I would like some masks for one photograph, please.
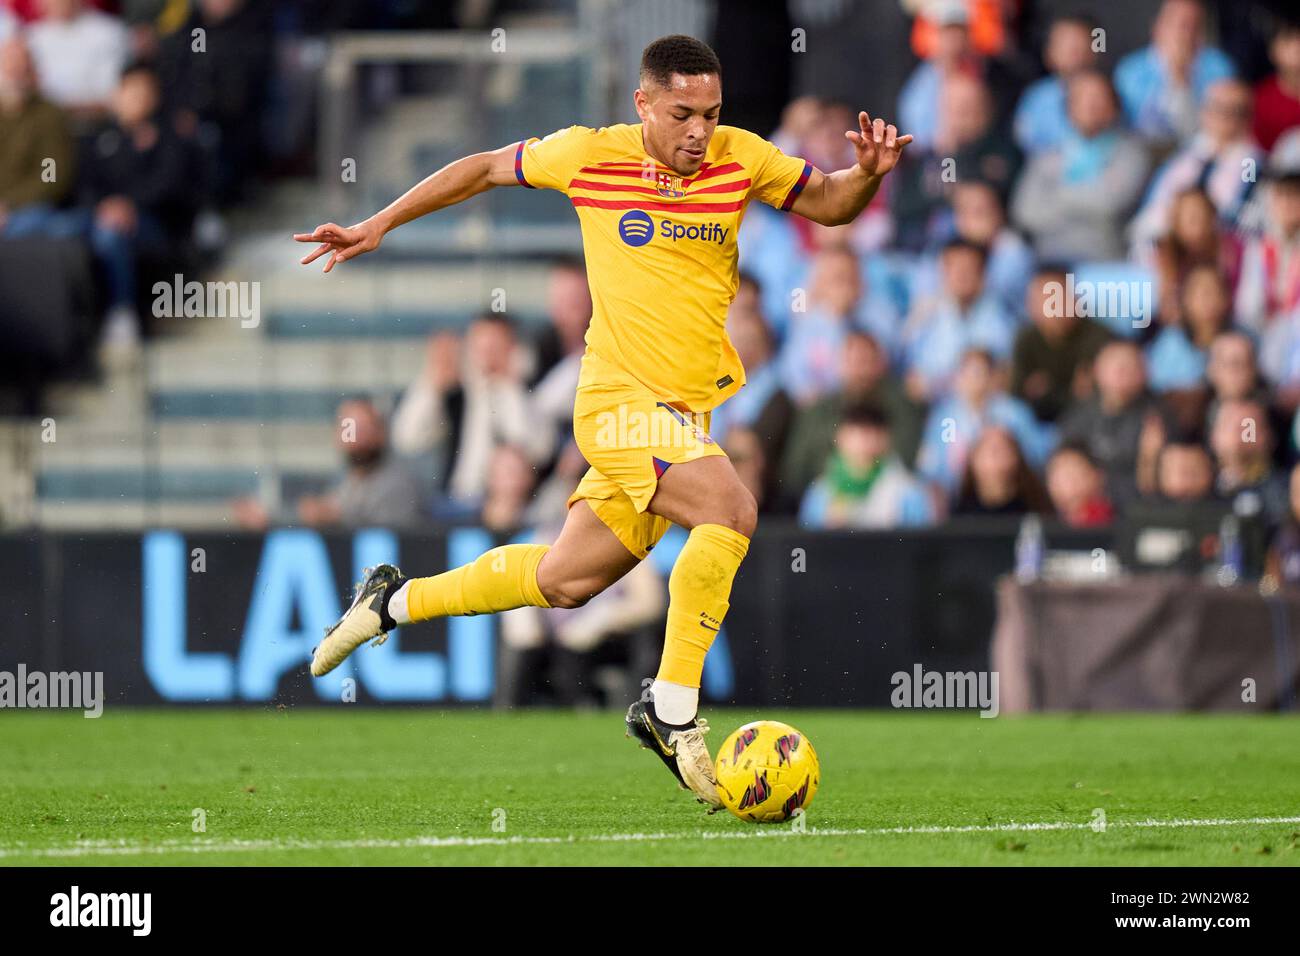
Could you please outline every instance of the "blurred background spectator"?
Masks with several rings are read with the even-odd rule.
[[[344,474],[331,489],[321,494],[303,496],[296,503],[296,520],[306,526],[324,528],[342,526],[356,528],[378,526],[411,529],[423,524],[426,514],[419,485],[408,469],[390,454],[385,417],[373,403],[367,399],[349,399],[337,408],[337,447],[345,462]],[[264,530],[271,522],[285,520],[282,516],[274,515],[257,498],[244,498],[233,502],[234,515],[239,524],[252,530]]]
[[[21,38],[12,35],[0,41],[0,236],[16,238],[41,232],[74,183],[73,142],[66,114],[38,91],[30,52]],[[52,164],[53,176],[41,176],[45,164]]]
[[[845,411],[836,429],[834,449],[822,475],[805,493],[799,512],[800,523],[808,527],[830,529],[855,528],[881,528],[924,525],[933,521],[934,512],[923,484],[906,468],[892,448],[889,422],[882,412],[869,406],[858,406]]]
[[[1066,444],[1056,450],[1047,463],[1046,479],[1049,496],[1055,513],[1070,527],[1083,528],[1108,524],[1114,517],[1115,511],[1106,491],[1106,476],[1085,449],[1078,445]]]
[[[954,516],[1022,515],[1030,512],[1046,516],[1052,514],[1052,505],[1038,473],[1027,462],[1013,433],[1001,425],[991,425],[980,432],[970,449],[952,510]]]
[[[1150,46],[1126,55],[1115,68],[1116,85],[1129,121],[1138,134],[1154,144],[1167,144],[1187,139],[1195,134],[1199,107],[1211,85],[1234,74],[1233,64],[1221,50],[1205,43],[1205,10],[1200,0],[1163,0],[1152,26]]]
[[[434,452],[439,458],[437,491],[451,499],[452,508],[472,506],[486,484],[494,450],[501,445],[514,445],[535,465],[544,462],[554,452],[558,436],[548,427],[539,427],[530,414],[530,398],[525,381],[524,360],[512,322],[504,314],[487,312],[478,316],[466,331],[463,350],[455,334],[443,332],[429,338],[423,371],[404,395],[394,415],[394,446],[408,456]]]
[[[1011,392],[1028,403],[1040,420],[1052,422],[1077,402],[1086,401],[1093,391],[1092,366],[1098,352],[1112,336],[1106,328],[1072,308],[1062,295],[1068,280],[1066,269],[1046,263],[1036,271],[1025,292],[1025,309],[1028,319],[1017,334],[1012,359]]]
[[[27,33],[43,95],[58,105],[80,116],[97,116],[107,111],[129,54],[128,36],[124,24],[117,18],[98,11],[82,0],[38,0],[42,17],[28,27]]]
[[[1129,213],[1138,201],[1150,162],[1140,142],[1123,128],[1114,89],[1104,73],[1087,69],[1072,76],[1066,91],[1071,130],[1058,148],[1032,158],[1017,186],[1012,203],[1012,218],[1031,235],[1035,250],[1041,257],[1067,261],[1120,259],[1125,255],[1124,228]]]

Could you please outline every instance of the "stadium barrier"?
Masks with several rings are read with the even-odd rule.
[[[38,533],[0,537],[0,569],[14,594],[29,597],[0,606],[0,670],[103,672],[107,707],[117,704],[483,704],[491,701],[497,680],[497,619],[485,615],[406,626],[380,647],[363,649],[326,679],[312,681],[305,672],[311,649],[342,610],[351,585],[364,567],[389,560],[424,575],[465,562],[500,541],[480,527],[457,527],[432,535],[405,535],[381,529],[325,534],[303,529],[280,529],[264,535],[150,531],[143,534]],[[997,610],[996,585],[1013,567],[1014,521],[913,531],[828,533],[768,523],[759,532],[737,579],[727,622],[707,660],[703,691],[707,699],[747,706],[898,706],[896,674],[988,672]],[[1053,547],[1109,547],[1108,533],[1050,530]],[[1277,666],[1273,645],[1261,638],[1255,671]],[[673,541],[667,538],[653,554],[663,571],[672,565]],[[1108,707],[1150,706],[1148,697],[1106,697]],[[1082,648],[1107,636],[1080,634],[1076,643]],[[1124,667],[1122,653],[1109,659],[1112,667]],[[1217,666],[1208,649],[1202,665]]]

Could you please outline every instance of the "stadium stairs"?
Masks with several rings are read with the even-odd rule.
[[[0,525],[58,529],[235,528],[230,503],[237,497],[257,494],[274,515],[304,491],[322,489],[341,475],[342,459],[335,447],[335,410],[341,398],[366,394],[386,408],[418,374],[431,330],[461,327],[504,290],[506,310],[525,327],[543,320],[544,254],[578,250],[578,232],[563,196],[505,189],[391,235],[380,253],[321,275],[319,263],[305,269],[297,263],[306,248],[291,242],[290,233],[377,207],[423,175],[453,158],[467,121],[449,97],[399,101],[366,130],[357,183],[347,185],[347,212],[330,209],[317,182],[281,184],[254,209],[239,210],[230,220],[232,240],[217,273],[185,279],[260,283],[260,315],[257,327],[242,327],[239,317],[166,318],[137,363],[111,370],[95,385],[53,385],[46,394],[47,420],[0,420]],[[484,136],[521,122],[502,109]]]

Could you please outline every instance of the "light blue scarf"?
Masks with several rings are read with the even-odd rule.
[[[1091,138],[1085,138],[1076,131],[1070,129],[1062,143],[1064,184],[1073,185],[1089,182],[1098,178],[1106,167],[1119,141],[1119,133],[1113,130],[1103,132]]]

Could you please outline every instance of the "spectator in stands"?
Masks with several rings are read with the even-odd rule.
[[[779,125],[769,137],[770,141],[788,155],[798,156],[803,155],[804,143],[811,138],[824,110],[824,101],[817,96],[803,95],[790,100],[783,108]]]
[[[479,509],[479,521],[485,528],[498,533],[510,533],[525,525],[525,518],[536,481],[536,471],[523,450],[511,444],[499,444],[492,450]]]
[[[1227,282],[1214,264],[1200,264],[1191,269],[1182,283],[1180,292],[1182,321],[1166,321],[1162,313],[1162,326],[1145,351],[1150,387],[1157,392],[1184,391],[1200,391],[1204,380],[1209,349],[1216,337],[1230,325],[1232,304]]]
[[[867,406],[851,408],[845,412],[836,431],[835,448],[821,477],[805,493],[799,512],[799,522],[806,527],[828,529],[851,528],[888,528],[923,525],[933,522],[934,512],[923,484],[912,475],[893,451],[888,421],[880,410]]]
[[[31,57],[22,39],[14,37],[0,43],[0,236],[13,239],[45,231],[51,223],[53,210],[66,196],[74,178],[72,141],[66,115],[37,92]]]
[[[1241,246],[1235,234],[1221,227],[1212,199],[1201,188],[1194,186],[1177,193],[1170,204],[1165,232],[1149,248],[1136,248],[1137,258],[1154,270],[1159,299],[1157,309],[1162,320],[1175,322],[1181,319],[1181,288],[1190,270],[1197,265],[1208,265],[1218,268],[1226,278],[1231,289],[1235,291],[1241,263]]]
[[[778,343],[784,339],[791,320],[792,290],[801,286],[803,250],[799,233],[791,216],[784,215],[760,203],[746,212],[738,235],[740,280],[736,297],[757,293],[761,299],[761,309]]]
[[[800,156],[818,168],[828,172],[849,168],[856,160],[851,142],[843,135],[845,131],[857,126],[857,110],[843,102],[823,99],[818,101],[818,106],[792,155]]]
[[[1236,329],[1230,329],[1220,333],[1210,345],[1206,374],[1211,391],[1211,401],[1206,413],[1206,421],[1212,421],[1217,414],[1218,405],[1225,401],[1251,400],[1267,404],[1270,398],[1268,390],[1261,378],[1254,340],[1246,333]]]
[[[930,56],[944,25],[956,22],[964,24],[968,31],[971,48],[984,56],[995,56],[1005,53],[1008,45],[1014,41],[1011,24],[1003,21],[1014,16],[1004,3],[982,0],[899,0],[904,10],[915,14],[910,38],[912,50],[918,57],[925,58]]]
[[[1013,346],[1011,393],[1028,403],[1040,420],[1053,423],[1073,403],[1086,400],[1092,393],[1092,365],[1099,351],[1112,337],[1109,330],[1089,317],[1078,315],[1073,302],[1064,299],[1068,273],[1058,266],[1046,265],[1037,271],[1025,291],[1025,306],[1029,321],[1021,327]]]
[[[1045,462],[1054,437],[1049,430],[1040,426],[1028,406],[1005,392],[995,358],[986,350],[975,348],[966,351],[961,358],[951,394],[939,400],[931,407],[917,461],[917,470],[923,478],[936,484],[948,495],[955,493],[966,469],[966,463],[971,450],[985,428],[999,426],[1009,430],[1033,467],[1041,467]]]
[[[988,290],[1010,309],[1019,308],[1023,302],[1026,288],[1034,267],[1033,251],[1021,235],[1007,223],[1002,193],[986,180],[963,180],[956,185],[952,195],[954,231],[960,237],[983,246],[987,252],[985,279]]]
[[[1047,463],[1046,472],[1047,489],[1055,512],[1067,525],[1077,528],[1087,528],[1107,525],[1114,519],[1115,510],[1106,492],[1105,474],[1083,447],[1067,443],[1056,450]]]
[[[160,94],[157,75],[146,65],[133,65],[123,75],[113,101],[113,121],[94,138],[81,165],[81,201],[90,211],[90,241],[106,276],[109,308],[103,336],[104,344],[111,349],[137,348],[141,331],[137,303],[138,262],[144,256],[165,255],[180,234],[188,215],[191,183],[188,152],[159,115]]]
[[[1052,513],[1051,502],[1041,481],[1026,460],[1013,433],[1002,425],[990,425],[982,430],[970,449],[952,511],[952,515],[1016,515],[1031,512],[1047,515]]]
[[[307,498],[299,504],[299,517],[308,525],[345,523],[353,527],[381,526],[410,528],[423,522],[423,511],[418,483],[408,469],[389,455],[387,427],[383,416],[371,401],[354,399],[340,405],[337,416],[340,426],[339,446],[348,463],[347,474],[333,493],[322,498]]]
[[[1291,19],[1280,24],[1270,43],[1269,58],[1276,71],[1259,82],[1254,91],[1254,135],[1264,150],[1271,150],[1284,133],[1300,125],[1300,21]]]
[[[1096,66],[1093,32],[1098,26],[1090,17],[1080,14],[1065,14],[1057,17],[1050,26],[1042,58],[1049,73],[1025,88],[1015,112],[1014,131],[1016,140],[1022,150],[1029,156],[1059,148],[1070,131],[1066,106],[1066,85],[1076,73]]]
[[[40,21],[48,15],[46,0],[0,0],[0,8],[9,11],[15,19],[17,26],[22,27]],[[123,2],[130,4],[133,0],[86,0],[86,6],[102,12],[109,13],[117,11]],[[153,0],[160,3],[164,0]]]
[[[1011,309],[1018,308],[1024,299],[1024,291],[1034,268],[1034,253],[1022,235],[1008,225],[1001,197],[995,188],[981,179],[956,182],[951,193],[952,222],[944,237],[945,242],[954,236],[983,246],[987,253],[985,280],[988,289],[1002,304]],[[941,284],[939,258],[936,254],[924,256],[911,271],[910,298],[915,300],[935,293]]]
[[[118,87],[121,74],[127,62],[129,48],[127,30],[117,18],[95,10],[82,0],[43,0],[44,17],[29,27],[28,35],[42,94],[57,105],[81,115],[97,116],[107,111]]]
[[[582,356],[585,350],[585,336],[592,312],[592,304],[584,268],[579,260],[565,260],[552,269],[548,282],[547,307],[549,322],[541,338],[537,352],[539,373],[531,394],[537,429],[551,432],[556,449],[571,437],[573,400],[579,382]],[[544,472],[549,462],[539,462]]]
[[[1252,400],[1268,409],[1272,435],[1293,434],[1292,423],[1295,395],[1273,393],[1262,378],[1255,341],[1249,334],[1231,327],[1217,336],[1210,346],[1206,375],[1210,390],[1209,400],[1203,418],[1201,432],[1205,428],[1204,423],[1215,421],[1221,403],[1236,400]],[[1294,445],[1280,441],[1274,451],[1280,466],[1294,460]]]
[[[1290,587],[1300,586],[1300,463],[1290,470],[1288,485],[1288,506],[1285,519],[1270,545],[1266,561],[1268,572],[1277,582]]]
[[[776,462],[780,459],[795,412],[795,405],[781,385],[780,371],[774,358],[771,333],[759,310],[759,296],[755,293],[735,299],[728,312],[727,333],[739,355],[746,374],[746,385],[725,403],[713,411],[709,428],[710,435],[730,452],[733,443],[730,435],[733,430],[742,429],[752,432],[759,442],[763,462]],[[776,469],[765,469],[764,479],[770,486],[765,489],[764,498],[772,502],[776,495]]]
[[[303,525],[320,528],[334,526],[414,528],[424,521],[423,496],[418,482],[407,468],[389,454],[387,430],[383,416],[369,399],[348,399],[337,408],[338,435],[336,443],[346,462],[346,471],[334,488],[322,494],[304,496],[297,504],[297,518]],[[255,530],[265,530],[272,518],[261,503],[254,499],[241,499],[233,504],[236,520],[241,526]]]
[[[493,451],[499,444],[512,444],[523,450],[532,463],[544,462],[554,452],[556,437],[552,427],[539,428],[524,381],[523,362],[513,323],[504,314],[487,312],[479,315],[470,325],[465,337],[465,362],[459,362],[459,341],[445,332],[431,336],[422,373],[402,397],[393,420],[393,443],[402,454],[419,455],[440,449],[444,459],[439,490],[461,505],[474,502],[486,485]]]
[[[944,82],[956,75],[974,75],[978,73],[979,61],[972,47],[968,26],[968,13],[961,2],[948,2],[936,5],[927,13],[935,28],[930,56],[916,66],[900,93],[898,108],[899,128],[909,131],[914,137],[914,145],[920,151],[928,151],[935,145],[941,128],[948,118],[942,93]]]
[[[894,188],[893,209],[896,221],[899,244],[906,248],[924,247],[942,231],[942,216],[954,183],[977,178],[992,185],[1001,197],[1008,195],[1021,164],[1021,156],[1013,141],[997,123],[991,92],[979,77],[958,73],[946,79],[941,88],[945,119],[938,129],[932,150],[914,153],[899,169],[901,175]]]
[[[1300,306],[1300,167],[1270,168],[1267,186],[1267,217],[1264,233],[1249,240],[1243,252],[1235,305],[1237,322],[1259,334],[1264,334],[1279,316],[1289,315]]]
[[[592,313],[592,302],[584,264],[580,258],[562,258],[553,264],[547,280],[546,302],[547,322],[537,339],[535,381],[539,382],[558,365],[576,355],[579,360],[585,348],[585,337]]]
[[[240,199],[262,155],[262,114],[272,62],[271,5],[247,3],[243,0],[195,0],[189,22],[161,40],[158,63],[167,93],[169,112],[175,115],[179,133],[196,146],[207,160],[204,188],[219,205]],[[201,30],[205,46],[201,55],[192,50],[194,30]]]
[[[942,286],[940,293],[917,304],[904,327],[901,344],[908,393],[914,401],[925,402],[941,397],[949,388],[962,354],[971,347],[985,348],[1000,360],[1009,359],[1016,331],[1015,322],[985,286],[984,275],[988,255],[984,247],[963,239],[948,241],[941,254]]]
[[[780,464],[780,482],[783,500],[797,503],[807,488],[821,473],[834,447],[836,431],[846,409],[869,405],[881,409],[889,421],[893,447],[905,465],[910,466],[915,459],[921,436],[924,409],[908,397],[902,383],[890,373],[888,356],[878,341],[866,332],[852,331],[844,339],[841,356],[841,386],[839,390],[798,411],[790,429],[790,434]]]
[[[1067,410],[1060,423],[1061,442],[1078,445],[1103,470],[1110,497],[1122,506],[1137,494],[1136,469],[1141,435],[1148,418],[1154,415],[1164,416],[1162,409],[1147,389],[1147,375],[1140,346],[1133,341],[1120,339],[1110,342],[1101,349],[1094,364],[1096,396]]]
[[[1204,446],[1195,442],[1182,442],[1165,444],[1159,453],[1157,468],[1157,491],[1159,498],[1165,501],[1182,504],[1191,504],[1212,500],[1214,488],[1214,465]]]
[[[1059,148],[1033,157],[1019,181],[1011,205],[1013,220],[1030,234],[1040,257],[1072,262],[1076,260],[1115,260],[1123,258],[1126,250],[1123,235],[1126,218],[1141,194],[1148,168],[1147,154],[1138,140],[1122,128],[1114,90],[1104,74],[1086,69],[1072,77],[1067,90],[1071,130]]]
[[[1247,175],[1264,164],[1265,154],[1254,139],[1251,122],[1252,98],[1250,87],[1238,79],[1223,79],[1208,88],[1201,110],[1201,121],[1195,134],[1156,172],[1145,199],[1131,224],[1131,238],[1137,248],[1154,241],[1167,230],[1174,199],[1189,188],[1200,188],[1212,200],[1218,218],[1228,225],[1234,224],[1256,182],[1255,175]]]
[[[800,405],[805,405],[835,390],[840,384],[840,353],[845,335],[855,326],[867,329],[878,337],[896,335],[894,315],[887,310],[880,310],[881,302],[867,300],[857,255],[845,246],[828,246],[817,253],[808,282],[806,311],[794,311],[779,358],[781,383],[786,393]]]
[[[1234,508],[1248,514],[1253,507],[1259,510],[1270,527],[1277,527],[1289,510],[1286,477],[1275,469],[1273,458],[1273,435],[1266,407],[1252,400],[1230,400],[1220,404],[1210,426],[1210,444],[1217,466],[1216,491],[1220,497],[1234,502]],[[1248,496],[1248,501],[1242,501],[1242,496]]]
[[[829,172],[846,168],[856,162],[852,145],[844,136],[845,131],[857,128],[857,109],[843,102],[805,94],[792,100],[783,108],[779,126],[768,138],[788,155],[802,157],[819,169]],[[858,251],[879,249],[888,239],[891,225],[884,189],[844,231],[848,237],[847,242]],[[789,225],[793,233],[803,232],[811,224],[796,217],[781,217],[778,221]],[[767,218],[763,208],[753,207],[746,215],[746,223],[752,223],[751,214]],[[762,228],[746,230],[751,244],[755,232],[762,232]]]
[[[845,131],[858,128],[857,109],[845,103],[831,100],[820,100],[810,125],[797,148],[789,154],[802,157],[824,172],[838,171],[852,166],[856,161],[852,144],[844,136]],[[890,238],[892,223],[885,190],[881,190],[855,220],[842,228],[842,235],[835,241],[848,245],[859,253],[882,248]],[[797,230],[810,229],[817,225],[793,216],[793,224]]]
[[[1022,160],[1021,153],[999,123],[992,94],[987,84],[979,78],[960,73],[947,79],[943,87],[944,118],[935,145],[936,153],[953,158],[958,180],[978,179],[991,185],[1003,196],[1008,195]]]
[[[1151,45],[1124,56],[1115,71],[1115,82],[1130,124],[1145,139],[1158,144],[1177,142],[1188,138],[1196,133],[1199,108],[1212,84],[1235,75],[1233,64],[1222,51],[1204,44],[1204,9],[1200,0],[1164,0],[1153,23]]]

